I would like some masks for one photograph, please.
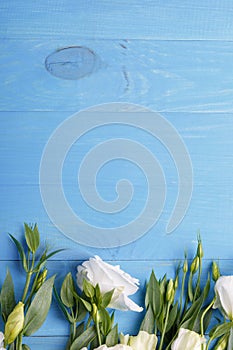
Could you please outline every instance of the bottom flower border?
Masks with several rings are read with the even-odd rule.
[[[31,350],[25,342],[26,338],[37,332],[44,322],[50,309],[53,294],[69,326],[70,332],[65,350],[105,350],[109,349],[114,350],[207,350],[211,348],[215,350],[233,350],[233,276],[221,276],[218,264],[213,260],[211,271],[203,277],[202,263],[204,253],[200,234],[197,238],[197,247],[195,255],[190,264],[186,253],[182,262],[176,266],[175,277],[168,279],[166,275],[159,279],[155,276],[153,269],[146,286],[144,307],[136,304],[130,297],[139,290],[139,280],[121,269],[119,265],[115,266],[105,262],[98,256],[92,257],[77,267],[76,282],[70,271],[66,276],[59,291],[56,287],[55,275],[47,278],[48,272],[46,265],[47,261],[62,249],[50,252],[47,248],[41,247],[39,231],[37,225],[31,226],[24,224],[24,240],[23,244],[12,235],[10,236],[18,251],[25,275],[25,282],[20,300],[16,300],[14,282],[9,269],[2,286],[0,297],[1,314],[5,328],[0,334],[0,350]],[[115,310],[141,312],[143,316],[137,335],[125,335],[118,330],[118,325],[115,321]]]

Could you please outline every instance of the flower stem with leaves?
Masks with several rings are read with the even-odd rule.
[[[5,324],[5,335],[4,344],[7,349],[12,350],[28,350],[29,348],[26,344],[22,344],[24,337],[33,335],[43,324],[47,316],[51,303],[55,275],[46,280],[47,272],[45,266],[48,259],[61,250],[48,253],[47,247],[40,256],[38,253],[40,248],[40,236],[37,225],[31,226],[24,224],[24,236],[26,243],[26,250],[23,246],[11,233],[10,236],[18,251],[23,268],[26,275],[25,282],[21,298],[17,304],[15,296],[15,291],[13,280],[9,270],[7,272],[6,277],[1,290],[0,302],[2,318]],[[39,278],[43,275],[42,279]]]

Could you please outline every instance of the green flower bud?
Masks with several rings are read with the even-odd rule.
[[[166,295],[166,300],[167,302],[171,302],[172,304],[174,297],[174,283],[172,279],[170,279],[167,286]]]
[[[199,267],[199,257],[197,256],[193,259],[190,269],[192,274],[196,273]]]
[[[40,274],[37,280],[35,291],[36,292],[37,292],[45,281],[47,276],[48,270],[46,269],[44,269]]]
[[[20,301],[15,307],[8,317],[5,327],[5,345],[11,344],[16,338],[22,330],[23,329],[24,321],[24,304]]]
[[[186,273],[188,272],[188,263],[186,258],[183,265],[183,272]]]
[[[220,272],[218,264],[214,261],[213,260],[212,267],[212,277],[215,282],[217,281],[220,276]]]
[[[197,254],[198,257],[201,258],[205,255],[204,254],[201,240],[199,239],[198,241]]]
[[[96,320],[98,317],[97,313],[98,315],[98,309],[95,303],[93,303],[92,308],[92,314],[94,319]]]
[[[177,275],[174,282],[174,289],[176,290],[177,289],[179,284],[179,280],[178,275]]]

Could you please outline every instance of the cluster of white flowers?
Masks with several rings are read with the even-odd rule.
[[[78,266],[77,281],[78,286],[82,289],[83,285],[83,280],[85,279],[94,286],[99,285],[101,293],[105,293],[113,289],[115,290],[109,307],[121,310],[131,310],[139,312],[144,309],[135,303],[127,296],[134,294],[138,289],[139,281],[128,274],[121,270],[119,266],[114,266],[102,261],[100,257],[96,256],[88,261],[84,262],[82,266]],[[124,335],[120,334],[120,343],[110,347],[104,344],[94,350],[155,350],[158,342],[157,336],[154,334],[150,334],[141,330],[137,336]],[[213,307],[218,309],[222,312],[223,316],[233,322],[233,276],[220,276],[215,285],[215,291],[216,299]],[[200,350],[207,349],[207,341],[205,337],[191,330],[180,328],[177,338],[173,342],[171,346],[171,350]],[[232,350],[233,336],[233,331],[231,330],[228,342],[228,346],[227,350]],[[87,348],[83,348],[82,350],[87,350]]]
[[[122,333],[120,336],[120,344],[118,344],[112,347],[107,347],[106,345],[102,345],[95,349],[96,350],[108,350],[106,349],[113,350],[143,350],[141,349],[148,350],[154,350],[156,349],[157,341],[157,336],[153,334],[148,334],[148,333],[144,331],[140,331],[138,335],[136,336],[123,335]],[[80,350],[87,350],[87,348],[84,348]]]

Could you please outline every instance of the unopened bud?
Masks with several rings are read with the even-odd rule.
[[[36,292],[37,292],[45,281],[47,276],[48,270],[46,269],[44,269],[40,274],[37,280],[35,291]]]
[[[183,272],[186,273],[188,272],[188,263],[186,258],[183,265]]]
[[[7,345],[12,343],[23,329],[24,321],[24,304],[20,301],[15,307],[8,317],[5,327],[5,344]]]
[[[193,259],[190,269],[192,274],[196,273],[199,267],[199,257],[197,256]]]
[[[220,276],[220,272],[218,264],[214,261],[213,260],[212,267],[212,277],[215,282],[217,281]]]
[[[97,316],[98,311],[97,307],[95,303],[93,303],[92,308],[93,318],[95,319]]]
[[[201,258],[205,255],[204,254],[201,240],[199,239],[198,241],[197,254],[198,257]]]
[[[177,289],[179,284],[179,280],[178,275],[177,275],[174,282],[174,289],[176,290]]]
[[[174,297],[174,283],[172,279],[170,279],[167,286],[166,296],[166,300],[167,302],[171,302],[172,304]]]

